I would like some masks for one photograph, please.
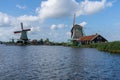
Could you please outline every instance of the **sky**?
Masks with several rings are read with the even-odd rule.
[[[21,30],[20,22],[23,22],[24,29],[30,29],[32,30],[28,32],[28,37],[30,40],[37,39],[37,40],[49,38],[51,42],[52,41],[58,42],[65,42],[72,37],[69,36],[71,35],[70,31],[72,27],[73,23],[73,17],[75,13],[76,15],[76,24],[83,26],[83,30],[85,35],[92,35],[97,33],[101,35],[107,39],[109,41],[119,41],[120,39],[120,0],[0,0],[0,41],[9,41],[13,38],[17,40],[20,36],[20,34],[14,34],[14,30],[15,31]]]

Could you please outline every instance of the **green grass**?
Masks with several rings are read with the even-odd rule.
[[[87,45],[83,45],[80,47],[85,47],[94,48],[98,48],[96,49],[109,52],[116,53],[120,53],[120,41],[116,41],[112,42],[104,43],[99,43]]]

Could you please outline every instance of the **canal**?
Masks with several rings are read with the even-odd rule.
[[[120,55],[118,54],[111,54],[106,52],[102,52],[95,49],[89,48],[75,48],[59,46],[12,46],[0,45],[0,80],[120,80]]]

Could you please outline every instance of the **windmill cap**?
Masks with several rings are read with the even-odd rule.
[[[72,27],[79,28],[81,27],[82,29],[82,26],[77,24],[76,24]]]

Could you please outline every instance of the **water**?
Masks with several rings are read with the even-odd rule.
[[[76,48],[57,46],[10,46],[0,45],[0,80],[120,80],[120,55],[118,54],[112,54],[104,52],[99,51],[95,49],[85,48]]]

